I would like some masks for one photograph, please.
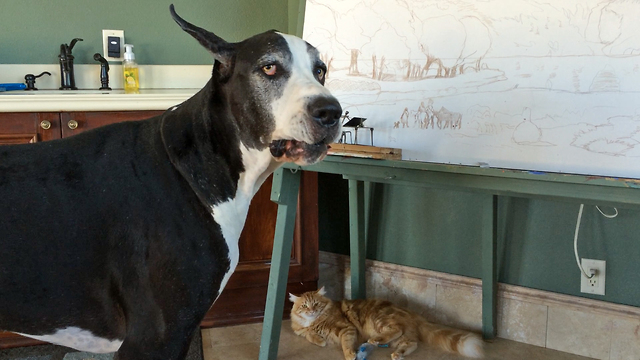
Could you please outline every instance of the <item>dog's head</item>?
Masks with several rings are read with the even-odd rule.
[[[177,15],[172,4],[170,8],[173,19],[184,29],[212,53],[215,59],[213,74],[229,105],[229,109],[238,125],[241,140],[247,147],[261,150],[269,147],[272,156],[279,161],[286,161],[304,165],[321,160],[326,154],[329,144],[336,141],[340,133],[340,118],[342,111],[340,104],[324,86],[327,69],[326,65],[320,60],[318,51],[302,39],[273,31],[266,32],[237,43],[229,43],[212,33],[189,23]]]

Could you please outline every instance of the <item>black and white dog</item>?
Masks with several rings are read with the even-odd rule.
[[[0,147],[0,329],[89,352],[115,352],[120,360],[183,359],[193,334],[238,264],[238,242],[251,199],[266,177],[286,160],[305,165],[322,159],[340,133],[339,117],[342,111],[338,101],[323,87],[326,69],[316,49],[300,38],[271,31],[232,44],[180,18],[170,6],[174,20],[215,56],[212,78],[203,89],[187,101],[166,111],[163,115],[142,121],[113,124],[66,139],[42,143]]]

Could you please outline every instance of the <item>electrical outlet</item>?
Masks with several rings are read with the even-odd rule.
[[[123,61],[124,57],[124,30],[102,30],[103,46],[103,57],[108,61]],[[117,49],[119,56],[114,56],[109,54],[109,45],[111,41],[112,49],[114,45]]]
[[[583,258],[582,261],[582,266],[584,270],[587,274],[591,274],[594,270],[596,274],[590,279],[586,277],[581,272],[581,292],[586,293],[601,295],[605,295],[606,264],[606,261],[600,260],[587,259]]]

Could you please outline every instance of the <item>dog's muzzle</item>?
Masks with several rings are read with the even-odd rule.
[[[342,113],[342,109],[338,101],[333,97],[322,96],[324,97],[318,97],[309,102],[306,110],[311,120],[312,138],[318,140],[312,144],[297,140],[291,139],[273,140],[270,145],[270,151],[273,157],[279,161],[294,162],[299,165],[306,165],[314,163],[323,159],[326,155],[329,148],[329,144],[335,142],[341,128],[340,119]]]

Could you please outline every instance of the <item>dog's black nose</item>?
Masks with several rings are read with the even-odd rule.
[[[332,97],[318,97],[310,102],[308,109],[313,119],[322,125],[328,127],[335,126],[338,122],[342,113],[342,109],[338,101]]]

